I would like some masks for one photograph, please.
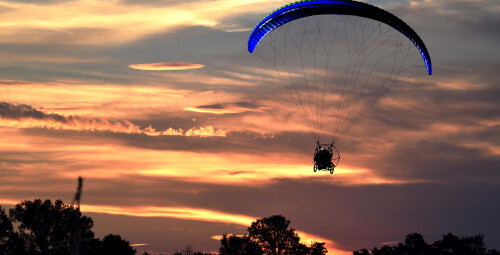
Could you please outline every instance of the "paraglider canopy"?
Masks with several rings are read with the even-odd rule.
[[[331,14],[350,15],[364,17],[382,22],[394,28],[411,40],[420,52],[425,63],[429,75],[432,75],[432,66],[430,56],[424,43],[411,27],[395,16],[388,12],[374,6],[356,1],[344,0],[303,0],[281,7],[270,14],[259,23],[254,29],[248,41],[248,51],[252,53],[263,37],[264,37],[273,30],[282,25],[297,19],[314,15]]]

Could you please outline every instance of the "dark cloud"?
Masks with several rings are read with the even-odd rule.
[[[430,1],[427,3],[423,3],[410,6],[402,6],[394,11],[399,13],[403,17],[407,17],[411,19],[416,18],[418,13],[420,20],[423,16],[430,19],[419,23],[426,24],[430,24],[436,20],[448,21],[444,24],[441,24],[438,28],[446,24],[451,35],[464,36],[464,32],[468,33],[481,34],[489,38],[498,38],[498,33],[495,33],[496,28],[495,24],[500,23],[500,17],[497,15],[495,7],[498,3],[494,0],[468,1],[466,0],[446,0],[442,1]]]
[[[481,121],[494,120],[498,117],[497,103],[500,99],[500,94],[498,88],[460,88],[461,84],[456,85],[457,88],[448,89],[439,87],[431,83],[420,85],[402,85],[392,89],[391,92],[382,100],[398,102],[398,104],[393,106],[389,104],[377,104],[365,115],[372,120],[377,120],[382,123],[386,123],[387,128],[402,129],[424,130],[434,123],[459,124],[465,126],[480,127]],[[464,83],[463,86],[468,86],[468,83]]]
[[[227,108],[228,104],[214,104],[210,105],[204,105],[198,106],[195,108],[208,109],[223,109]]]
[[[244,108],[251,110],[258,109],[260,106],[255,103],[249,102],[237,102],[233,103],[221,103],[217,104],[205,105],[196,106],[196,108],[205,109],[215,109],[219,110],[231,108],[235,106],[237,107]]]
[[[68,122],[68,118],[71,119],[74,117],[67,117],[60,115],[47,113],[37,109],[29,105],[23,104],[12,104],[5,102],[0,102],[0,117],[6,119],[21,120],[19,119],[32,118],[42,120],[48,119],[64,123]]]

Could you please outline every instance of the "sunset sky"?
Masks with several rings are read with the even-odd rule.
[[[312,240],[325,241],[331,254],[348,254],[353,250],[404,241],[405,234],[419,231],[430,244],[448,232],[458,235],[484,234],[487,247],[500,249],[500,79],[498,72],[500,64],[500,2],[496,0],[365,0],[400,17],[422,37],[432,57],[433,76],[422,74],[413,78],[411,86],[396,85],[353,126],[337,144],[343,158],[333,174],[312,171],[312,159],[315,143],[274,71],[247,50],[247,40],[254,26],[270,12],[290,2],[273,0],[187,0],[183,1],[163,0],[0,0],[0,206],[8,208],[23,200],[39,198],[61,199],[69,204],[76,189],[78,175],[83,177],[82,212],[94,219],[94,232],[101,238],[110,233],[118,234],[135,245],[137,250],[164,253],[180,250],[188,244],[201,251],[219,251],[217,237],[225,233],[243,234],[254,219],[280,214],[288,218],[306,245]]]

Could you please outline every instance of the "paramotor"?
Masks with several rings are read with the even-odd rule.
[[[411,84],[413,77],[425,71],[430,75],[432,71],[430,55],[424,43],[414,30],[399,18],[388,12],[368,4],[349,0],[303,0],[286,5],[270,13],[255,27],[248,40],[248,51],[259,57],[276,70],[277,76],[284,85],[304,124],[314,138],[317,145],[315,160],[314,171],[326,169],[332,172],[340,159],[330,151],[330,162],[324,162],[325,157],[316,158],[319,153],[333,149],[338,152],[334,145],[345,132],[396,83],[402,81]],[[328,137],[329,143],[321,144],[321,136]]]

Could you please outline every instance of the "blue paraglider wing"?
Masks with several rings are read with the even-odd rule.
[[[275,29],[291,21],[310,16],[326,14],[351,15],[363,17],[379,21],[392,27],[407,37],[415,46],[419,50],[427,69],[428,74],[432,75],[432,68],[430,55],[424,43],[414,30],[400,19],[388,12],[374,6],[356,1],[346,0],[304,0],[286,5],[276,10],[263,19],[254,29],[249,38],[248,43],[248,51],[252,53],[261,40],[269,33]]]

